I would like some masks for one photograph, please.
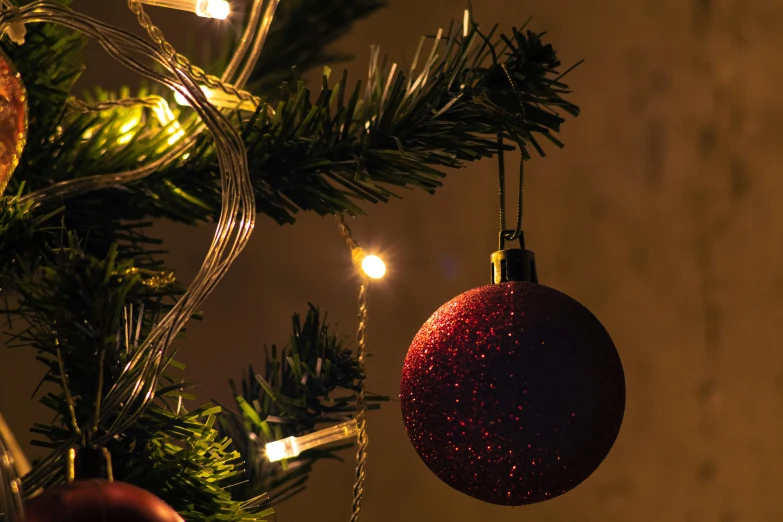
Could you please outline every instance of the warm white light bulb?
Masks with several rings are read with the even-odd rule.
[[[189,106],[189,104],[187,100],[180,92],[176,91],[175,92],[175,99],[176,103],[182,106]]]
[[[265,444],[265,451],[267,459],[271,462],[276,462],[288,458],[293,458],[299,455],[300,453],[295,437],[288,437],[288,438]]]
[[[210,102],[215,106],[219,108],[232,109],[254,112],[257,110],[257,104],[252,100],[243,100],[236,96],[219,89],[213,89],[206,86],[201,86],[200,88]],[[182,106],[188,106],[190,105],[186,98],[179,92],[175,91],[175,101]]]
[[[141,0],[142,3],[153,6],[165,7],[192,12],[202,17],[224,20],[230,15],[230,3],[226,0]]]
[[[267,458],[270,462],[274,462],[298,456],[301,452],[330,443],[346,439],[357,435],[358,429],[355,419],[300,437],[291,437],[265,444],[265,453]]]
[[[230,6],[227,0],[202,0],[201,4],[203,5],[204,9],[203,14],[196,12],[201,16],[207,17],[220,20],[224,20],[227,19],[230,13]]]
[[[136,127],[139,125],[140,121],[138,118],[134,118],[127,122],[120,128],[120,132],[123,134],[129,133],[131,131]]]
[[[380,279],[385,275],[386,271],[385,263],[376,255],[367,255],[362,261],[362,268],[366,275],[374,279]]]
[[[166,126],[169,135],[168,144],[173,145],[186,134],[184,130],[176,118],[168,103],[165,99],[158,97],[157,102],[152,108],[153,111],[162,126]]]

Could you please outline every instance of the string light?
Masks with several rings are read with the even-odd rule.
[[[382,259],[375,255],[368,255],[363,260],[361,266],[365,274],[371,278],[376,279],[382,278],[386,272],[386,266]]]
[[[122,134],[117,140],[118,145],[123,145],[129,143],[133,138],[135,134],[134,131],[141,122],[139,118],[135,117],[121,126],[120,131]]]
[[[167,141],[169,146],[173,145],[185,135],[185,131],[179,122],[165,99],[157,96],[153,96],[148,99],[154,102],[150,105],[145,106],[151,108],[160,124],[165,127],[169,137]],[[143,122],[138,115],[130,119],[119,128],[121,135],[116,142],[121,145],[129,143],[135,134],[135,129]],[[83,139],[88,140],[92,139],[99,124],[86,130],[82,135]]]
[[[254,100],[243,100],[236,96],[219,89],[213,89],[206,86],[201,86],[202,91],[210,102],[218,108],[233,109],[241,110],[251,112],[256,112],[258,105]],[[190,105],[183,95],[175,91],[175,99],[178,104],[182,106],[188,106]]]
[[[373,279],[380,279],[386,274],[386,266],[383,260],[376,255],[368,255],[363,248],[357,246],[352,249],[352,259],[355,265],[361,268],[362,272],[369,277]]]
[[[145,5],[164,7],[192,12],[202,17],[224,20],[229,16],[231,11],[230,6],[227,0],[139,0]]]
[[[355,420],[351,420],[301,437],[290,437],[280,440],[272,442],[266,444],[265,449],[266,458],[271,462],[276,462],[285,459],[293,458],[307,450],[356,436],[358,432],[358,428]]]
[[[140,121],[137,117],[126,123],[120,128],[120,132],[123,134],[129,133],[131,131],[138,125],[139,125]]]
[[[170,135],[167,141],[168,145],[172,145],[184,136],[185,132],[178,120],[176,118],[167,101],[161,97],[152,109],[160,123],[160,124],[167,127],[167,131]]]
[[[156,385],[160,380],[170,353],[170,343],[212,291],[247,244],[254,226],[257,212],[253,196],[253,186],[247,164],[245,147],[212,105],[194,99],[196,117],[187,127],[209,132],[210,143],[220,175],[221,198],[214,237],[201,268],[182,295],[182,299],[161,318],[135,347],[132,355],[101,402],[103,409],[94,413],[92,433],[101,430],[92,443],[99,444],[128,430],[154,398]],[[139,15],[139,21],[157,45],[144,45],[136,36],[64,7],[55,0],[37,0],[14,13],[24,22],[55,24],[67,27],[99,41],[110,56],[147,78],[166,85],[179,84],[179,88],[185,89],[205,76],[176,52],[144,14],[137,1],[129,2],[129,8]],[[68,195],[85,193],[142,179],[179,158],[196,140],[197,133],[183,140],[185,133],[167,103],[141,104],[151,109],[166,127],[170,143],[181,140],[179,146],[151,162],[128,171],[79,177],[59,182],[25,195],[25,202],[36,205],[50,198],[60,199]],[[71,433],[53,450],[51,458],[43,460],[25,476],[25,494],[35,493],[60,472],[60,462],[68,448],[79,445],[79,433]],[[257,60],[255,53],[242,65],[251,71]],[[0,16],[0,35],[8,23],[8,12]],[[253,49],[260,51],[265,38],[253,38]],[[151,65],[135,59],[139,54],[150,59]],[[262,5],[263,0],[253,0],[254,11]],[[117,99],[116,107],[126,106]],[[274,8],[269,11],[270,23]],[[237,84],[244,85],[241,77]],[[277,1],[269,4],[276,7]]]
[[[4,445],[13,457],[14,465],[19,476],[24,476],[32,469],[29,461],[17,441],[10,427],[5,420],[2,414],[0,414],[0,444]]]

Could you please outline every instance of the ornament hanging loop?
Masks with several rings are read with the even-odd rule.
[[[516,239],[520,240],[519,241],[520,247],[523,251],[525,248],[524,232],[521,230],[504,230],[499,233],[499,250],[504,250],[506,241],[512,241]]]
[[[534,253],[525,248],[524,233],[522,229],[523,219],[523,193],[525,153],[521,141],[519,145],[521,153],[518,193],[518,205],[516,227],[512,229],[506,229],[505,210],[505,166],[503,146],[503,136],[501,132],[498,136],[498,152],[500,211],[499,249],[491,255],[491,283],[495,284],[514,281],[538,283],[537,272]],[[519,248],[506,249],[505,245],[507,241],[519,240]]]
[[[528,157],[525,151],[523,140],[517,136],[517,144],[521,155],[519,173],[519,181],[517,195],[518,204],[516,226],[513,230],[506,229],[505,206],[505,162],[504,155],[503,132],[499,132],[497,136],[499,184],[499,194],[500,198],[499,207],[500,222],[499,249],[491,255],[491,283],[495,284],[514,281],[538,283],[537,272],[534,253],[525,248],[524,233],[522,229],[523,223],[523,205],[524,163]],[[513,77],[504,63],[501,66],[518,99],[520,111],[515,117],[524,121],[526,112],[524,101]],[[505,249],[505,241],[511,241],[519,239],[519,248]]]

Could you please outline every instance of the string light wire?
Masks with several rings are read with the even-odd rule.
[[[260,104],[260,98],[242,90],[256,66],[280,0],[254,0],[247,25],[239,44],[222,76],[218,78],[207,74],[201,69],[192,64],[165,42],[160,31],[155,28],[148,16],[140,18],[148,32],[156,34],[159,45],[169,50],[177,66],[185,69],[188,74],[199,82],[201,87],[221,91],[224,95],[245,103]],[[207,128],[196,114],[193,119],[182,124],[175,122],[184,132],[184,138],[171,144],[172,148],[159,158],[135,169],[117,173],[101,174],[63,181],[30,193],[20,198],[20,202],[38,204],[140,180],[162,169],[182,157],[185,152],[195,144],[197,137]],[[145,55],[145,48],[138,43],[149,44],[130,33],[91,19],[95,23],[109,32],[109,37],[115,37],[125,45],[129,46],[128,50]],[[117,107],[129,107],[142,100],[136,99],[126,99],[90,105],[75,100],[70,104],[79,111],[98,112]],[[189,107],[190,103],[177,84],[167,84]],[[7,10],[0,18],[13,17],[17,14]],[[11,19],[0,23],[4,27],[17,18]],[[169,112],[168,103],[162,100]],[[162,77],[155,80],[163,83]],[[33,2],[52,4],[54,2]],[[142,10],[139,3],[137,10]],[[224,115],[231,111],[226,109]]]
[[[16,13],[0,11],[0,32],[17,16],[25,23],[54,23],[82,33],[98,42],[109,55],[140,75],[169,87],[186,98],[205,129],[210,132],[220,169],[222,195],[221,210],[212,244],[196,277],[181,298],[156,325],[135,351],[114,384],[105,395],[100,413],[89,425],[100,425],[103,429],[91,440],[93,444],[103,444],[114,436],[123,432],[140,417],[154,398],[160,373],[172,355],[169,344],[218,283],[247,243],[254,227],[256,212],[253,188],[250,180],[244,144],[236,129],[221,112],[208,101],[190,67],[182,62],[172,47],[160,38],[152,43],[137,36],[79,13],[54,1],[38,0],[20,7]],[[68,448],[79,442],[79,434],[75,434],[36,466],[24,479],[24,491],[29,492],[55,484],[60,475],[60,464]],[[116,181],[145,176],[144,169],[108,176]],[[185,142],[168,153],[166,157],[175,157],[182,153]],[[93,177],[94,187],[107,186],[105,177]],[[262,43],[256,38],[249,47],[252,54]],[[143,13],[139,3],[131,1],[141,18]],[[152,61],[157,67],[146,64],[139,57]],[[249,61],[244,64],[242,72],[253,64]]]
[[[222,20],[227,19],[231,11],[229,2],[225,0],[142,0],[142,3],[152,6],[156,6],[186,11],[191,12],[198,15],[198,16]]]
[[[125,183],[141,179],[181,156],[205,129],[212,133],[221,174],[222,206],[213,242],[198,274],[181,299],[139,345],[137,336],[129,361],[91,420],[91,443],[101,444],[124,431],[140,417],[153,399],[160,373],[172,356],[170,343],[203,300],[210,294],[247,242],[254,226],[256,210],[244,146],[236,130],[217,107],[209,101],[210,90],[216,90],[241,103],[261,103],[259,99],[241,90],[253,71],[280,0],[255,0],[250,15],[250,21],[237,50],[221,78],[208,75],[174,50],[142,8],[142,1],[128,0],[128,6],[158,48],[130,33],[85,16],[52,1],[38,0],[17,9],[0,13],[0,30],[5,31],[11,22],[60,24],[94,39],[115,59],[141,75],[171,88],[182,101],[194,109],[197,119],[187,125],[187,137],[160,158],[135,170],[65,181],[30,194],[25,199],[34,203]],[[368,440],[366,428],[367,410],[364,385],[370,276],[381,277],[386,268],[377,256],[366,256],[354,240],[350,229],[341,215],[339,222],[341,232],[354,257],[361,252],[363,270],[357,270],[360,280],[358,303],[357,358],[361,375],[358,386],[356,415],[349,428],[332,429],[332,438],[357,435],[358,441],[356,473],[352,496],[351,522],[358,522],[364,493]],[[29,492],[53,485],[59,474],[59,465],[68,449],[84,435],[77,428],[72,437],[40,463],[25,477],[24,490]],[[152,109],[164,125],[172,123],[168,104],[160,97],[111,101],[90,105],[74,100],[70,107],[81,112],[98,112],[115,108],[140,106]],[[5,504],[21,508],[22,489],[15,478],[16,497],[3,499]],[[164,67],[163,74],[133,56],[140,55]],[[8,484],[4,462],[0,460],[0,480]],[[317,437],[301,443],[323,443]],[[4,457],[4,448],[0,447],[0,457]]]
[[[357,346],[357,359],[361,376],[358,383],[358,390],[356,404],[356,414],[355,418],[357,430],[358,446],[356,457],[355,481],[352,491],[352,508],[350,522],[357,522],[360,515],[366,477],[366,464],[368,452],[367,415],[367,405],[365,397],[365,382],[366,372],[365,365],[367,338],[368,306],[369,300],[369,276],[361,270],[357,270],[359,280]],[[339,229],[351,253],[354,263],[363,254],[342,214],[338,216]]]
[[[30,466],[17,441],[2,415],[0,413],[0,516],[4,522],[24,522],[24,506],[20,476],[25,474],[29,470]]]
[[[24,522],[24,504],[22,494],[21,480],[19,479],[15,469],[15,464],[13,456],[3,443],[2,437],[0,440],[0,513],[1,517],[4,522]]]
[[[358,301],[357,358],[359,369],[358,387],[356,401],[356,413],[354,419],[299,437],[290,437],[265,444],[265,455],[269,463],[297,457],[303,451],[355,436],[358,441],[356,460],[355,482],[352,491],[352,501],[351,522],[357,522],[360,515],[366,477],[366,467],[368,443],[367,424],[367,407],[365,387],[366,372],[365,363],[366,356],[369,292],[370,278],[379,279],[385,274],[386,268],[382,260],[376,255],[367,255],[353,237],[353,233],[341,214],[337,218],[340,232],[350,251],[353,264],[360,280]]]

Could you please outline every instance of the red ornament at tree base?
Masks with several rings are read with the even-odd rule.
[[[402,412],[410,440],[425,464],[441,479],[454,488],[477,499],[500,505],[523,505],[547,500],[571,490],[593,473],[608,454],[618,434],[625,408],[625,382],[620,358],[607,331],[588,309],[567,295],[534,282],[512,281],[476,288],[460,295],[438,309],[416,334],[404,363],[400,392]],[[535,265],[531,262],[527,274],[535,281]]]
[[[144,489],[122,482],[111,482],[107,480],[78,480],[71,483],[44,491],[42,494],[30,500],[26,505],[26,522],[183,522],[182,518],[165,502]]]
[[[25,508],[25,522],[183,522],[182,518],[165,502],[148,491],[124,482],[114,482],[110,453],[104,448],[96,445],[69,449],[66,461],[66,476],[68,483],[48,489],[27,502]]]

